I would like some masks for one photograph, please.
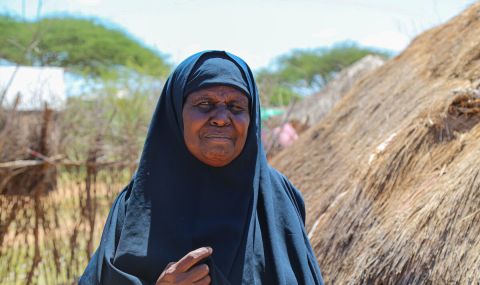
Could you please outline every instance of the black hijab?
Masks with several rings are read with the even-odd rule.
[[[153,284],[169,262],[176,261],[189,252],[203,246],[213,247],[213,255],[205,261],[209,266],[212,284],[323,284],[320,271],[304,229],[305,212],[302,197],[296,188],[281,174],[268,165],[261,141],[259,97],[251,70],[243,60],[231,54],[221,51],[208,51],[196,54],[183,61],[168,78],[152,119],[137,172],[131,182],[120,194],[114,203],[106,222],[100,245],[80,280],[80,284]],[[250,122],[246,144],[240,155],[225,167],[211,167],[197,160],[187,149],[183,137],[182,107],[186,96],[196,90],[215,85],[227,85],[238,89],[248,96],[250,104]]]

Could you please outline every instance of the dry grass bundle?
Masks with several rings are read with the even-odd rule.
[[[294,120],[306,127],[311,127],[320,121],[346,93],[347,93],[357,80],[360,80],[371,72],[384,64],[384,60],[380,57],[375,55],[368,55],[340,72],[336,78],[330,82],[318,93],[308,97],[295,104],[289,115],[289,120]]]
[[[273,164],[286,174],[303,191],[307,205],[308,217],[307,226],[316,255],[328,284],[480,284],[480,123],[478,94],[480,90],[480,3],[476,3],[460,15],[443,25],[426,32],[414,40],[404,52],[354,85],[350,91],[321,122],[302,135],[297,142],[274,158]]]

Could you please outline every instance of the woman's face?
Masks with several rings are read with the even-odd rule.
[[[215,167],[221,167],[227,165],[240,154],[245,144],[250,120],[249,109],[249,100],[242,92],[232,87],[226,86],[215,86],[206,88],[190,93],[186,99],[183,108],[184,140],[189,151],[198,159],[208,165]]]

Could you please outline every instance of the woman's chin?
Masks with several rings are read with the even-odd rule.
[[[201,161],[210,166],[215,167],[222,167],[227,165],[235,158],[232,152],[226,151],[222,149],[211,149],[208,153],[204,153],[202,156]]]

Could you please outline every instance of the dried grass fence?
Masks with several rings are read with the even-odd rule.
[[[88,260],[98,243],[103,225],[112,201],[131,176],[135,165],[131,163],[58,162],[53,166],[57,171],[55,190],[45,193],[41,182],[34,187],[30,195],[0,195],[0,284],[75,284],[77,279],[84,269]],[[34,167],[42,169],[48,169],[53,167],[49,161],[37,162],[36,165],[20,166],[24,169]],[[3,162],[2,167],[15,168],[14,163],[7,165]]]
[[[113,200],[130,179],[136,167],[135,157],[137,150],[126,143],[121,151],[126,156],[116,161],[105,162],[104,150],[111,147],[104,141],[107,122],[97,122],[97,129],[91,129],[91,137],[83,140],[91,142],[87,145],[85,158],[74,161],[66,159],[64,155],[59,155],[59,147],[62,140],[66,135],[77,140],[81,138],[74,126],[69,126],[60,131],[58,113],[45,106],[45,110],[27,111],[18,111],[14,108],[9,110],[0,109],[0,284],[75,284],[83,271],[99,240],[108,211]]]

